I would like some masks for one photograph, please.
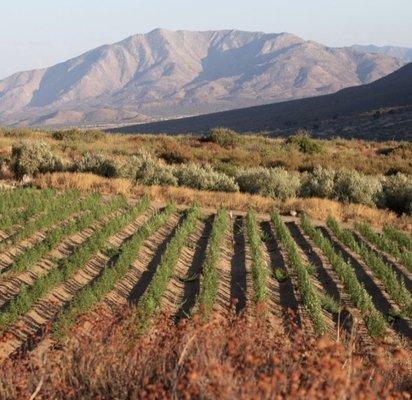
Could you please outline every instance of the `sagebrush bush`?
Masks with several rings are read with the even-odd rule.
[[[297,196],[300,185],[300,179],[299,174],[287,171],[282,168],[270,168],[258,167],[239,171],[236,178],[236,182],[237,182],[241,191],[276,198],[281,200],[285,200],[289,198],[293,198]]]
[[[211,142],[219,144],[221,146],[226,148],[235,146],[238,140],[238,134],[234,131],[230,129],[221,127],[217,128],[213,128],[209,133],[209,139]]]
[[[62,171],[63,167],[63,163],[60,157],[54,154],[50,146],[47,143],[39,142],[24,141],[12,147],[11,163],[10,166],[12,171],[16,176],[18,178],[22,178],[25,174],[33,176],[39,173]]]
[[[209,165],[202,166],[197,164],[190,163],[174,167],[174,175],[177,179],[180,186],[184,186],[200,190],[231,192],[235,192],[239,191],[239,188],[234,179],[235,178],[230,177],[223,173],[216,171]]]
[[[143,153],[133,156],[131,160],[128,160],[126,165],[123,165],[121,174],[124,178],[131,174],[133,179],[137,182],[146,185],[157,185],[164,186],[166,185],[175,186],[179,183],[177,179],[173,174],[172,169],[159,159],[154,158],[147,153]]]
[[[335,171],[325,168],[318,166],[311,172],[305,175],[302,180],[302,185],[300,191],[300,195],[303,197],[311,197],[328,198],[332,198],[334,193],[334,187]]]
[[[336,172],[334,183],[334,197],[335,199],[345,203],[357,203],[371,206],[380,205],[382,198],[382,185],[380,177],[364,175],[354,170],[341,170]]]
[[[86,153],[83,157],[75,163],[73,169],[79,172],[90,172],[102,176],[112,178],[126,178],[145,185],[177,185],[177,180],[174,176],[171,169],[161,161],[144,152],[122,160],[116,160],[108,158],[101,154]]]
[[[89,172],[98,175],[110,178],[116,177],[118,176],[117,167],[115,161],[108,158],[101,154],[87,153],[80,159],[76,161],[74,165],[74,170],[78,172]]]
[[[295,135],[289,137],[286,141],[286,143],[295,147],[301,152],[307,154],[313,154],[322,153],[324,150],[323,146],[310,137],[310,133],[305,130],[298,130]]]
[[[383,202],[386,207],[399,213],[412,214],[412,177],[399,173],[398,174],[385,178],[383,182]]]

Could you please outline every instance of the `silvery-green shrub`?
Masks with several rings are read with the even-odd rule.
[[[58,155],[54,154],[51,148],[48,144],[43,142],[24,141],[18,144],[13,145],[10,165],[11,169],[16,176],[16,177],[21,178],[25,175],[33,176],[39,173],[53,172],[62,170],[63,166],[63,163],[61,159]]]
[[[239,171],[236,178],[236,182],[237,182],[241,191],[266,196],[283,200],[296,197],[300,186],[300,179],[299,174],[287,171],[282,168],[269,168],[259,167]]]
[[[380,204],[382,193],[382,183],[380,177],[374,176],[364,175],[354,170],[340,170],[336,172],[334,183],[334,197],[335,199],[345,203],[355,203],[373,206]]]
[[[174,167],[174,176],[177,178],[179,186],[184,186],[200,190],[235,192],[239,191],[239,188],[234,179],[221,172],[216,171],[209,165],[200,165],[192,163],[188,164],[184,164]]]
[[[302,181],[302,185],[300,191],[300,195],[303,197],[311,197],[328,198],[332,198],[334,193],[334,189],[335,171],[330,169],[324,168],[318,165],[313,171],[303,176]]]

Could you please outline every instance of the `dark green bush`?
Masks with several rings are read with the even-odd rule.
[[[400,214],[403,213],[412,214],[412,177],[399,173],[397,174],[386,178],[383,182],[383,193],[384,205],[388,208]]]
[[[298,149],[301,153],[308,154],[316,154],[324,152],[324,147],[312,138],[308,132],[304,130],[298,130],[295,135],[289,137],[286,141],[287,144],[292,146]]]
[[[234,147],[236,144],[238,140],[238,134],[234,131],[230,129],[219,127],[220,128],[215,128],[210,131],[209,136],[209,141],[218,144],[223,147],[226,148]]]
[[[92,142],[103,139],[106,137],[104,132],[97,130],[86,130],[84,131],[76,129],[70,129],[72,130],[56,131],[52,133],[52,138],[56,140],[63,141],[63,140],[70,141],[77,141]]]
[[[81,159],[75,162],[73,169],[79,172],[89,172],[98,175],[111,178],[119,176],[118,175],[117,167],[115,161],[107,158],[104,155],[100,154],[86,153]]]

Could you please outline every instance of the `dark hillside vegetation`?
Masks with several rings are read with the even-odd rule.
[[[412,140],[412,64],[408,64],[395,72],[370,84],[344,89],[334,94],[223,112],[173,120],[114,128],[109,132],[130,133],[162,133],[173,134],[204,133],[217,126],[224,126],[242,132],[266,132],[274,136],[287,136],[291,134],[298,128],[311,129],[314,135],[320,137],[326,137],[341,136],[347,138],[356,138],[382,140],[394,139],[399,140]]]

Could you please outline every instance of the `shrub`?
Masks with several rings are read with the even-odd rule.
[[[296,197],[300,184],[299,174],[286,171],[282,168],[266,168],[260,167],[240,171],[237,175],[236,180],[242,192],[246,192],[254,194],[259,194],[283,200]]]
[[[25,175],[35,175],[39,173],[61,171],[63,167],[62,159],[53,153],[51,148],[48,144],[41,142],[33,142],[25,141],[12,147],[11,165],[11,169],[16,176],[16,177],[21,178]]]
[[[174,170],[174,174],[178,181],[179,185],[201,190],[231,192],[235,192],[239,191],[239,188],[235,181],[235,179],[215,170],[209,165],[202,166],[197,164],[190,163],[175,167]]]
[[[219,127],[221,128],[215,128],[210,131],[209,136],[209,140],[214,143],[218,144],[221,146],[226,148],[235,146],[238,140],[238,134],[234,131],[230,129]]]
[[[122,171],[123,177],[132,174],[133,178],[135,181],[145,185],[159,185],[163,186],[166,185],[176,186],[178,182],[177,178],[173,174],[172,169],[159,160],[154,158],[147,153],[142,153],[136,156],[133,156],[131,160],[127,161],[130,165],[123,166]]]
[[[52,133],[52,138],[56,140],[61,140],[81,141],[92,142],[98,140],[106,138],[104,132],[97,130],[90,130],[84,131],[76,129],[72,129],[70,130],[60,131],[56,131]]]
[[[286,141],[286,143],[295,147],[301,152],[307,154],[313,154],[322,153],[324,149],[323,146],[310,137],[310,133],[305,130],[298,130],[295,135],[289,137]]]
[[[365,175],[353,170],[341,170],[336,172],[334,184],[334,197],[338,200],[345,203],[356,203],[373,206],[381,203],[382,191],[382,186],[381,179],[378,177]]]
[[[82,172],[90,172],[102,176],[111,178],[112,177],[117,177],[118,174],[116,165],[114,161],[105,157],[101,154],[86,153],[81,159],[76,162],[74,167],[75,171]]]
[[[388,208],[393,210],[399,213],[403,213],[412,214],[412,178],[401,173],[399,173],[394,176],[386,177],[383,183],[383,199],[384,205]]]
[[[0,128],[0,135],[5,136],[3,137],[22,138],[29,136],[33,131],[30,129],[26,127],[21,127],[19,128]]]
[[[300,192],[300,195],[304,197],[310,197],[329,198],[333,197],[334,187],[335,171],[325,168],[318,166],[312,172],[305,175]]]

